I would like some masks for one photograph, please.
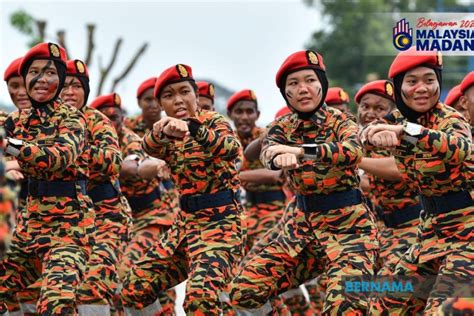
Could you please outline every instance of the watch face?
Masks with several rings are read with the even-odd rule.
[[[10,138],[7,140],[13,145],[17,146],[21,146],[23,145],[23,141],[18,139]]]

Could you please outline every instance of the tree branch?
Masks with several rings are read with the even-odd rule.
[[[44,42],[45,36],[45,31],[47,22],[43,20],[36,20],[36,24],[38,29],[38,34],[39,38],[38,38],[40,42]]]
[[[125,69],[119,76],[114,79],[113,84],[110,92],[114,92],[116,87],[118,83],[124,79],[135,65],[138,60],[144,53],[148,46],[148,42],[145,42],[137,52],[132,59],[128,65]]]
[[[58,44],[64,48],[68,53],[68,57],[72,59],[70,53],[67,48],[66,46],[65,39],[65,31],[63,30],[58,30],[57,32]]]
[[[108,66],[105,69],[101,67],[99,68],[100,74],[100,80],[97,92],[97,96],[101,95],[102,91],[103,85],[111,69],[115,63],[116,59],[122,43],[122,38],[118,38],[116,42],[113,52],[113,54]]]
[[[85,63],[89,68],[92,61],[92,54],[94,50],[95,46],[94,41],[94,36],[95,24],[89,24],[87,25],[88,37],[87,52],[86,54]]]

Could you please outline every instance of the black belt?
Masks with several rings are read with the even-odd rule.
[[[449,192],[441,196],[433,196],[429,197],[421,195],[420,196],[421,201],[424,209],[428,214],[436,215],[437,214],[447,213],[454,210],[461,209],[471,206],[473,206],[473,201],[469,192],[467,191],[461,191],[457,192]]]
[[[137,196],[127,197],[127,199],[133,211],[140,211],[148,208],[151,207],[154,201],[161,198],[161,194],[160,190],[157,186],[153,191],[148,194]]]
[[[21,181],[20,187],[19,198],[25,200],[27,199],[28,193],[28,179]]]
[[[286,197],[283,191],[279,190],[274,190],[276,191],[271,191],[255,192],[247,191],[246,194],[246,201],[252,204],[269,203],[275,201],[285,201]]]
[[[118,196],[119,196],[119,190],[113,184],[109,182],[105,183],[102,183],[94,187],[93,189],[89,190],[88,194],[94,203],[97,203],[106,200],[112,199]]]
[[[239,194],[231,190],[226,190],[222,191],[218,191],[217,193],[210,194],[194,195],[182,196],[180,199],[180,206],[183,211],[194,212],[203,209],[218,207],[234,203],[234,201],[239,201],[240,199]]]
[[[362,196],[361,191],[357,189],[347,191],[339,192],[335,192],[327,195],[323,194],[314,194],[304,195],[298,194],[296,195],[298,208],[302,209],[307,212],[313,212],[318,211],[323,212],[335,209],[343,208],[348,206],[355,205],[362,203]]]
[[[36,198],[39,197],[68,197],[73,198],[77,197],[76,185],[79,185],[81,190],[82,194],[86,195],[86,188],[87,182],[86,180],[66,181],[40,181],[29,178],[28,183],[28,195]]]
[[[409,222],[415,219],[419,218],[422,209],[422,205],[419,203],[412,205],[408,206],[401,209],[396,210],[389,214],[380,214],[382,219],[387,227],[392,228],[396,228],[401,225],[405,223]]]
[[[163,186],[166,190],[171,190],[169,189],[174,188],[174,182],[171,180],[162,180],[161,182]]]

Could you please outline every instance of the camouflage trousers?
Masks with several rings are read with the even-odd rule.
[[[444,303],[455,297],[466,298],[474,296],[474,286],[472,281],[474,274],[474,207],[452,211],[446,214],[432,216],[422,212],[420,223],[418,227],[416,241],[402,257],[387,264],[379,271],[378,277],[392,277],[408,278],[413,284],[414,291],[407,293],[389,293],[385,295],[372,295],[370,305],[370,311],[375,314],[386,312],[397,315],[406,313],[410,314],[423,313],[430,315],[435,314],[442,307]]]
[[[415,219],[411,221],[403,224],[396,228],[390,228],[383,225],[379,232],[380,249],[379,258],[381,267],[385,264],[400,259],[411,246],[416,243],[417,231],[417,227],[419,223],[419,219]]]
[[[55,197],[29,198],[27,206],[27,219],[22,227],[17,225],[10,249],[1,264],[0,273],[0,311],[5,308],[5,300],[26,288],[41,278],[41,290],[37,306],[38,313],[45,315],[74,314],[76,310],[76,297],[77,289],[84,277],[91,246],[93,244],[95,235],[94,214],[91,201],[88,197],[81,194],[78,187],[77,199],[62,197]],[[41,269],[37,269],[36,262],[41,262]]]
[[[114,198],[98,202],[94,204],[94,209],[96,214],[95,221],[97,229],[96,236],[96,242],[92,249],[91,255],[88,264],[85,279],[78,291],[78,297],[79,313],[86,315],[98,314],[100,306],[106,307],[101,313],[108,312],[119,282],[118,267],[122,259],[123,251],[127,242],[129,241],[131,232],[131,212],[124,197],[119,196]],[[89,305],[99,305],[95,311],[91,311]]]
[[[267,232],[273,228],[279,221],[282,217],[285,209],[285,201],[274,201],[269,203],[260,203],[256,205],[247,203],[245,206],[245,209],[247,213],[246,221],[247,233],[247,249],[251,249],[256,242]]]
[[[222,310],[219,296],[226,285],[230,280],[241,258],[244,246],[241,232],[242,210],[240,204],[232,204],[219,207],[199,210],[191,213],[183,212],[178,213],[175,222],[145,254],[134,266],[125,277],[122,293],[124,304],[130,313],[134,310],[143,310],[150,314],[160,311],[160,306],[156,301],[158,293],[162,292],[180,283],[188,278],[184,308],[187,315],[219,315]]]
[[[289,313],[292,315],[306,315],[312,312],[303,292],[297,286],[305,280],[311,278],[312,273],[315,269],[309,267],[306,269],[297,269],[290,271],[279,280],[278,290],[270,300],[271,306],[275,315],[285,315]],[[273,240],[274,240],[283,229],[286,222],[295,215],[296,200],[292,199],[288,204],[276,223],[269,229],[267,229],[258,241],[254,243],[248,254],[244,257],[239,266],[244,267],[248,261],[256,256]],[[314,254],[309,251],[306,251],[298,258],[306,261],[309,266],[315,262],[314,258],[309,258]]]
[[[347,276],[373,276],[375,272],[376,252],[379,244],[376,239],[377,231],[375,225],[364,204],[360,204],[340,209],[331,210],[323,214],[306,212],[296,207],[293,216],[286,221],[282,231],[252,258],[247,260],[230,284],[230,298],[234,307],[238,310],[259,310],[273,296],[280,293],[281,288],[291,288],[296,280],[300,284],[315,277],[325,271],[328,279],[327,292],[323,313],[328,314],[364,314],[368,306],[368,299],[353,300],[350,294],[345,293],[342,284],[342,277]]]
[[[155,225],[146,226],[146,227],[134,232],[132,240],[126,248],[124,257],[123,258],[123,263],[121,275],[124,277],[128,270],[132,268],[145,254],[170,227],[166,225]],[[162,315],[174,315],[176,296],[175,288],[170,288],[163,292],[158,293],[158,299],[162,307]]]
[[[43,315],[66,315],[75,314],[76,298],[76,291],[83,277],[86,267],[88,256],[88,252],[82,247],[70,244],[62,244],[52,245],[51,249],[41,260],[43,263],[41,268],[42,272],[37,270],[33,259],[34,255],[19,248],[12,241],[12,246],[1,264],[0,271],[0,293],[2,298],[0,304],[4,304],[3,300],[13,296],[19,291],[25,289],[39,279],[41,279],[41,290],[36,308],[38,312]]]

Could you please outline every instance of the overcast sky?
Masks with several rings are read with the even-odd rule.
[[[90,68],[92,96],[94,96],[98,83],[98,57],[102,56],[103,65],[109,61],[115,41],[119,36],[124,39],[117,62],[105,86],[107,92],[111,85],[111,79],[119,74],[144,41],[149,42],[149,47],[125,81],[116,89],[131,114],[139,112],[135,95],[138,85],[146,78],[159,75],[165,68],[177,63],[185,63],[191,65],[195,77],[210,78],[233,90],[249,88],[256,92],[262,114],[259,125],[268,123],[284,102],[275,85],[274,78],[278,68],[286,57],[293,52],[304,48],[311,35],[320,25],[320,17],[316,10],[305,6],[302,0],[254,1],[243,0],[235,1],[160,1],[21,1],[0,0],[0,66],[2,77],[5,69],[12,60],[26,53],[28,38],[10,26],[9,15],[22,8],[38,19],[48,20],[47,40],[56,41],[55,34],[58,29],[65,29],[69,58],[85,59],[86,49],[86,23],[97,24],[95,36],[96,49]],[[4,103],[11,103],[5,84],[0,84],[0,100]]]

